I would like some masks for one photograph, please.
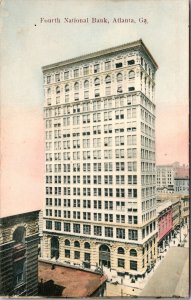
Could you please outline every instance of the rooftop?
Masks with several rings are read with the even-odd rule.
[[[87,60],[113,53],[122,51],[127,49],[130,50],[136,50],[141,48],[149,58],[152,62],[155,68],[156,68],[157,70],[158,66],[156,62],[147,48],[143,42],[141,38],[140,40],[135,41],[130,43],[128,43],[110,48],[83,55],[73,58],[63,61],[47,65],[42,67],[42,71],[48,71],[52,69],[64,66],[68,66],[71,64],[79,62],[87,61]]]
[[[188,297],[189,291],[189,248],[177,247],[171,247],[166,255],[164,259],[159,266],[155,271],[153,275],[143,290],[140,296],[149,297]]]
[[[105,282],[107,278],[103,275],[98,274],[91,272],[86,271],[60,265],[54,263],[54,268],[52,268],[52,263],[47,262],[39,261],[38,266],[38,275],[39,285],[41,282],[41,291],[44,290],[43,296],[50,296],[73,297],[86,297],[90,296]]]

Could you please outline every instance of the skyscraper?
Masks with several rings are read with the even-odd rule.
[[[42,254],[44,258],[50,259],[54,257],[64,263],[76,264],[88,268],[98,265],[113,269],[117,272],[142,276],[154,262],[157,256],[156,199],[155,148],[155,99],[154,99],[156,63],[152,56],[142,41],[142,39],[134,42],[89,54],[43,67],[44,85],[44,113],[46,144],[46,181],[44,219],[43,245]]]

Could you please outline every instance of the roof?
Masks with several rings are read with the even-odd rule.
[[[158,69],[158,66],[156,62],[147,48],[143,42],[141,38],[140,40],[135,41],[130,43],[128,43],[110,48],[95,52],[83,55],[73,58],[63,61],[47,65],[42,67],[42,70],[43,72],[49,70],[54,69],[59,67],[68,66],[75,63],[80,62],[86,61],[92,59],[102,56],[122,51],[128,49],[128,50],[132,50],[141,48],[149,58],[153,64],[156,69]]]
[[[49,262],[39,261],[38,266],[38,275],[39,283],[43,281],[43,288],[47,290],[47,292],[49,288],[49,292],[48,296],[74,297],[86,297],[91,295],[107,280],[106,276],[94,273],[69,267],[63,266],[54,262],[55,269],[52,269],[52,263]],[[54,287],[50,293],[50,283]],[[55,293],[59,291],[59,295]]]
[[[188,297],[189,289],[189,248],[177,247],[171,247],[167,253],[164,259],[155,271],[154,273],[141,293],[140,296],[149,297]]]
[[[161,203],[157,206],[157,212],[160,212],[167,208],[172,206],[172,202],[167,200],[168,201],[165,201]]]

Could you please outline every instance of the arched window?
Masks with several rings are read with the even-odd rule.
[[[60,87],[58,85],[56,88],[56,94],[60,93]]]
[[[100,84],[100,79],[98,78],[97,77],[94,81],[95,86],[101,85]]]
[[[135,77],[135,73],[132,69],[129,73],[129,79],[134,79]]]
[[[74,90],[79,90],[79,83],[77,81],[74,85]]]
[[[65,86],[65,92],[69,92],[69,85],[67,83]]]
[[[48,88],[47,90],[47,94],[50,94],[51,92],[51,88]]]
[[[90,81],[86,80],[84,82],[84,86],[85,90],[87,88],[89,88],[89,82]]]
[[[20,226],[14,231],[13,236],[13,241],[14,239],[16,243],[25,243],[25,240],[26,230],[24,226]]]
[[[111,83],[111,78],[108,74],[105,78],[105,83],[107,84]]]
[[[123,80],[123,77],[121,73],[118,73],[117,76],[117,82],[118,82]]]
[[[118,250],[118,254],[125,254],[125,252],[123,248],[121,247],[119,247]]]
[[[137,256],[137,251],[135,249],[131,249],[130,252],[130,256]]]
[[[65,241],[65,246],[70,246],[70,242],[67,238]]]
[[[80,247],[80,243],[77,241],[74,242],[74,247]]]
[[[90,249],[90,245],[87,241],[86,243],[85,241],[84,248],[89,249]]]

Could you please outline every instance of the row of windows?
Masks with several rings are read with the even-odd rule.
[[[71,232],[71,227],[73,228],[73,233],[81,233],[89,235],[91,234],[91,225],[87,225],[83,224],[83,232],[82,229],[82,225],[80,224],[74,224],[71,226],[72,224],[70,223],[63,223],[63,228],[64,232]],[[114,237],[114,229],[111,227],[107,227],[103,228],[102,226],[94,225],[93,228],[93,234],[96,236],[102,236],[104,232],[105,237]],[[127,236],[125,234],[125,229],[121,228],[116,228],[115,232],[116,238],[123,239],[127,238]],[[138,240],[138,230],[128,229],[128,239],[131,240]],[[54,230],[61,231],[62,229],[62,223],[58,221],[54,221]],[[50,229],[49,230],[53,229],[53,221],[47,220],[46,221],[46,229]]]
[[[74,77],[75,78],[81,76],[82,76],[82,68],[77,68],[73,70],[73,77],[72,74],[72,70],[68,71],[65,71],[63,75],[64,80],[67,80]],[[98,73],[101,71],[99,62],[97,65],[97,63],[92,66],[93,70],[91,69],[94,74]],[[84,66],[83,69],[83,75],[86,76],[90,74],[90,66]],[[106,61],[104,70],[106,71],[111,70],[111,61]],[[60,73],[56,73],[55,76],[55,82],[59,82],[61,79],[61,75]],[[46,83],[48,84],[52,82],[52,77],[51,75],[47,75],[46,79]],[[119,63],[115,63],[115,68],[117,69],[123,67],[123,63],[121,62],[117,62]],[[132,59],[127,61],[127,66],[131,66],[135,64],[135,61]],[[150,68],[149,69],[150,71]]]
[[[115,189],[111,188],[103,188],[105,189],[99,188],[93,188],[93,196],[100,196],[103,194],[104,196],[111,197],[115,196],[116,197],[124,198],[125,196],[129,198],[137,198],[137,189],[127,189],[127,191],[124,190],[126,189],[120,188]],[[75,187],[74,186],[72,194],[70,187],[64,187],[63,190],[63,194],[66,195],[72,195],[70,194],[76,195],[80,195],[81,193],[81,189]],[[48,195],[50,194],[61,195],[61,187],[55,187],[54,189],[51,187],[46,187],[46,194]],[[91,189],[89,188],[83,188],[83,195],[86,196],[91,196]]]
[[[115,178],[115,183],[118,184],[125,184],[125,175],[115,175],[117,176],[109,175],[102,175],[104,176],[99,175],[95,175],[91,176],[89,175],[77,176],[73,176],[67,175],[69,176],[63,176],[63,183],[71,183],[73,178],[73,183],[78,183],[82,182],[84,184],[91,184],[91,182],[94,184],[113,184]],[[46,183],[53,183],[53,179],[54,179],[54,183],[61,183],[62,176],[46,176]],[[127,178],[127,183],[130,184],[137,184],[137,175],[128,175]],[[150,178],[149,176],[146,177]]]
[[[55,82],[59,82],[61,80],[67,80],[71,78],[75,78],[83,75],[86,76],[92,73],[96,74],[100,72],[101,71],[108,71],[115,68],[116,69],[121,68],[127,66],[131,66],[135,64],[135,60],[133,59],[129,59],[131,60],[124,61],[124,63],[121,61],[115,61],[115,63],[111,60],[103,62],[102,68],[100,63],[96,63],[89,65],[77,68],[73,70],[65,70],[62,75],[59,71],[55,75]],[[154,73],[151,68],[145,60],[141,57],[140,63],[143,68],[148,74],[153,80],[154,78]],[[49,84],[49,83],[54,82],[53,76],[47,74],[46,79],[46,83]]]
[[[104,162],[104,164],[102,165],[98,163],[96,164],[97,163],[92,164],[92,165],[94,169],[94,171],[101,171],[101,170],[103,166],[103,171],[107,172],[108,171],[114,171],[112,170],[119,171],[125,171],[125,163],[123,162],[116,162],[115,164],[111,162]],[[81,164],[79,163],[75,163],[71,164],[63,164],[63,172],[71,172],[71,171],[75,172],[79,172],[82,168]],[[155,171],[155,164],[142,162],[141,165],[141,169],[143,172],[148,171]],[[127,171],[137,171],[137,162],[128,162],[127,165]],[[83,171],[85,171],[89,172],[91,169],[91,163],[86,163],[88,164],[83,164]],[[56,164],[54,168],[55,168],[55,172],[61,172],[62,166],[61,164]],[[52,164],[46,164],[46,172],[52,172]],[[101,151],[97,151],[98,154],[100,154],[99,156],[101,160]]]
[[[77,91],[80,89],[81,85],[81,83],[77,82],[73,83],[75,84],[66,84],[64,87],[64,91],[69,93],[70,89],[74,88],[75,91]],[[104,81],[106,85],[111,84],[111,77],[110,75],[106,75]],[[134,79],[135,77],[135,72],[132,70],[131,69],[128,73],[128,78],[130,79]],[[117,75],[116,73],[116,81],[119,82],[123,81],[123,77],[122,73],[118,73]],[[99,77],[97,77],[92,81],[94,82],[94,86],[99,86],[101,82]],[[84,89],[88,89],[90,85],[90,84],[89,80],[85,80],[83,83],[83,85]],[[56,86],[55,90],[56,94],[58,94],[62,91],[61,90],[60,86]],[[50,87],[48,88],[47,89],[47,93],[48,95],[51,94],[52,90]]]
[[[113,214],[109,214],[93,213],[88,212],[72,211],[74,212],[68,211],[54,210],[50,209],[46,209],[46,216],[51,217],[53,216],[53,211],[54,213],[54,217],[60,218],[62,217],[65,219],[70,219],[77,220],[75,219],[81,220],[79,219],[86,220],[90,220],[99,221],[112,222],[121,223],[123,224],[127,222],[129,224],[138,224],[138,217],[136,216],[130,216],[126,217],[125,215],[121,215],[117,214],[115,217]],[[127,217],[127,221],[126,219]]]
[[[73,199],[73,207],[76,208],[74,207],[81,208],[79,207],[87,208],[104,209],[112,210],[114,209],[117,211],[125,211],[125,202],[123,201],[115,201],[117,202],[109,201],[94,200],[90,200],[82,199],[84,200],[77,199]],[[54,198],[55,199],[50,198],[46,198],[46,205],[50,206],[54,205],[55,206],[60,206],[62,205],[61,202],[63,201],[63,206],[68,208],[72,207],[72,199],[68,199]],[[137,212],[137,209],[128,208],[128,212]],[[54,203],[53,205],[53,201],[54,199]]]

